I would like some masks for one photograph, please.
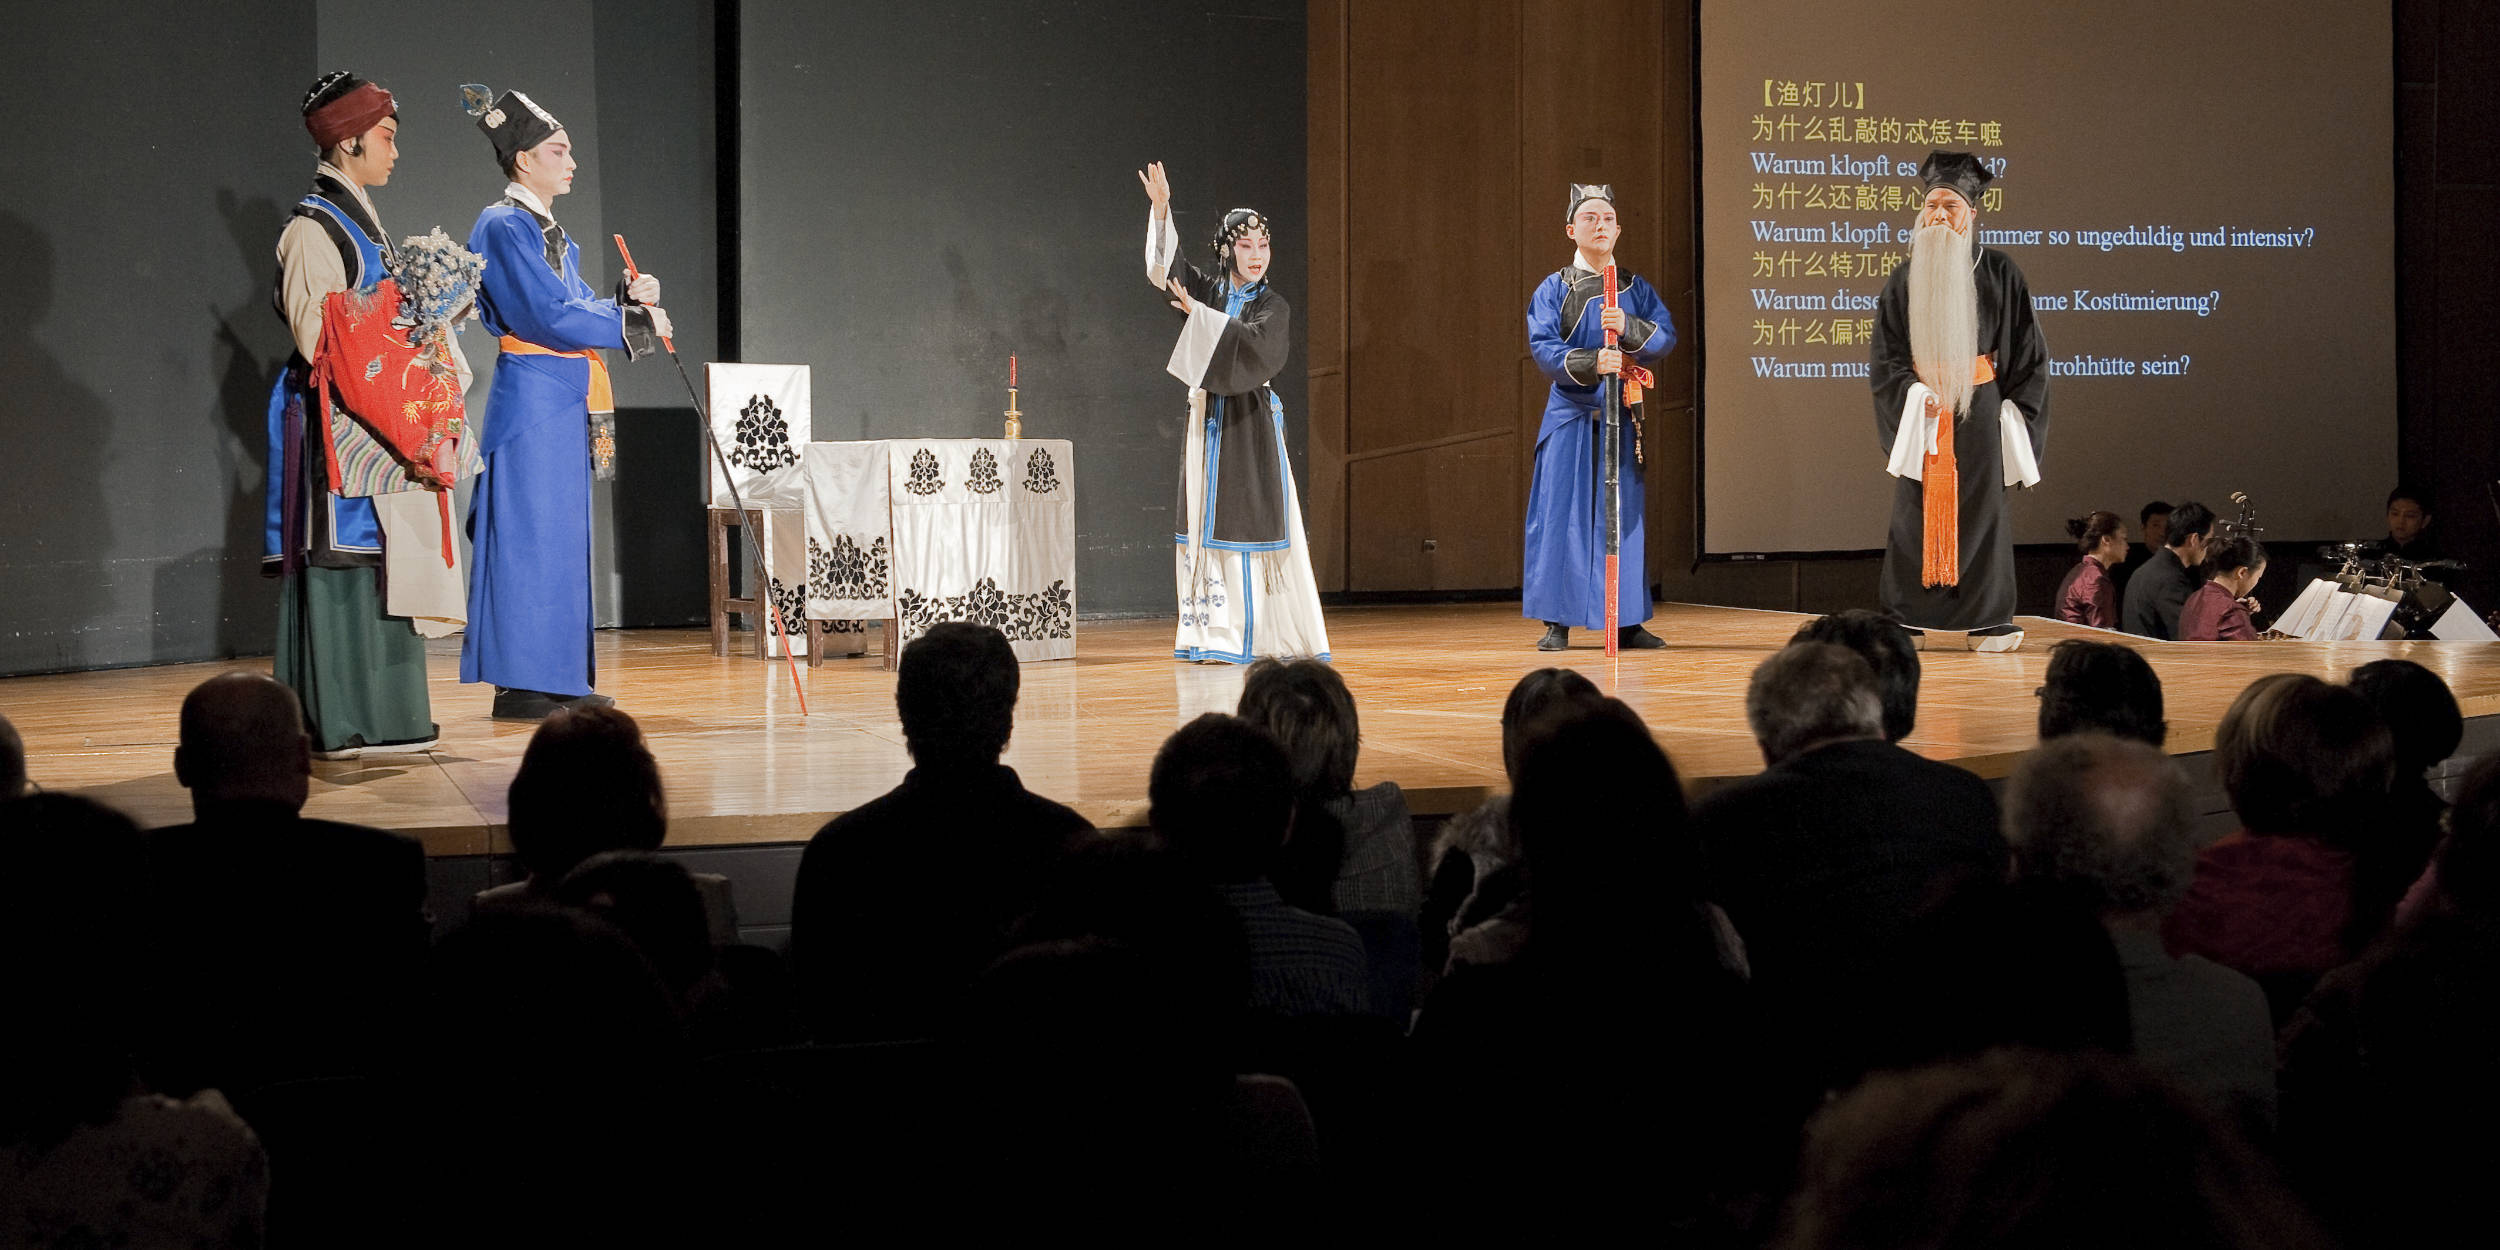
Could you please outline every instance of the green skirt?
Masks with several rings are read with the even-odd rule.
[[[333,569],[308,567],[283,578],[274,676],[299,695],[316,752],[422,742],[436,737],[427,687],[424,642],[406,619],[385,616],[376,568]]]

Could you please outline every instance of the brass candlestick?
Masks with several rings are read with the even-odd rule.
[[[1010,386],[1009,391],[1009,405],[1004,414],[1004,438],[1011,440],[1019,439],[1021,435],[1021,413],[1017,406],[1017,388]]]

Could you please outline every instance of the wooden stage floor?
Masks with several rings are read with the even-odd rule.
[[[1688,781],[1750,774],[1762,766],[1743,719],[1742,696],[1750,671],[1808,617],[1720,607],[1666,604],[1654,626],[1671,645],[1609,661],[1592,646],[1549,657],[1532,649],[1539,630],[1510,604],[1341,608],[1328,616],[1336,665],[1355,694],[1365,731],[1357,784],[1397,780],[1420,815],[1464,811],[1501,786],[1498,711],[1521,674],[1552,662],[1574,667],[1631,704],[1652,726]],[[801,842],[829,818],[890,788],[909,766],[893,707],[894,678],[874,655],[802,669],[812,715],[800,716],[785,666],[711,655],[703,629],[602,632],[597,643],[601,687],[641,721],[665,773],[674,846]],[[2164,680],[2173,752],[2204,751],[2227,703],[2256,675],[2295,670],[2337,679],[2372,658],[2409,657],[2442,674],[2471,718],[2500,712],[2500,645],[2461,643],[2157,643],[2027,617],[2028,643],[2013,655],[1927,652],[1917,729],[1907,746],[1995,778],[2034,745],[2035,691],[2053,641],[2092,635],[2139,645]],[[1103,827],[1141,824],[1153,751],[1180,722],[1235,705],[1241,669],[1174,663],[1167,620],[1082,622],[1076,660],[1026,665],[1009,762],[1035,791],[1069,803]],[[269,668],[265,659],[0,679],[0,709],[26,738],[30,776],[48,788],[87,792],[154,826],[188,819],[187,796],[170,773],[178,704],[188,688],[219,670]],[[457,639],[432,644],[428,666],[441,746],[430,755],[317,765],[309,814],[414,832],[436,856],[502,852],[506,788],[533,726],[490,720],[491,688],[459,685]]]

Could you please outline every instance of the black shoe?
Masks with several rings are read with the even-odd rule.
[[[493,719],[538,721],[569,705],[569,701],[542,692],[523,689],[498,687],[490,715]]]
[[[1546,632],[1537,644],[1537,649],[1542,652],[1557,652],[1566,650],[1568,646],[1569,629],[1564,625],[1548,622]]]
[[[1638,624],[1630,626],[1622,627],[1618,632],[1618,650],[1649,649],[1663,649],[1667,644],[1659,637]]]
[[[570,710],[581,710],[591,708],[615,707],[615,701],[612,697],[593,692],[582,695],[560,700],[561,705]]]

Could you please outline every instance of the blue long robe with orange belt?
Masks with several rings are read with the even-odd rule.
[[[1531,354],[1552,383],[1538,434],[1525,532],[1522,613],[1529,618],[1588,630],[1604,624],[1604,492],[1598,464],[1604,401],[1596,359],[1603,345],[1603,276],[1574,264],[1547,277],[1533,294],[1526,318]],[[1617,627],[1641,623],[1651,617],[1644,544],[1645,488],[1635,454],[1640,408],[1626,404],[1621,429],[1619,590]],[[1619,287],[1618,302],[1627,320],[1618,342],[1626,360],[1647,366],[1664,358],[1677,343],[1670,314],[1643,278],[1633,277]]]
[[[607,407],[605,367],[588,353],[622,348],[634,359],[657,348],[648,311],[599,298],[579,274],[579,248],[549,216],[514,195],[484,209],[466,243],[486,260],[479,298],[480,318],[504,342],[484,411],[479,441],[484,460],[469,519],[473,563],[460,680],[571,697],[593,688],[590,411]]]

